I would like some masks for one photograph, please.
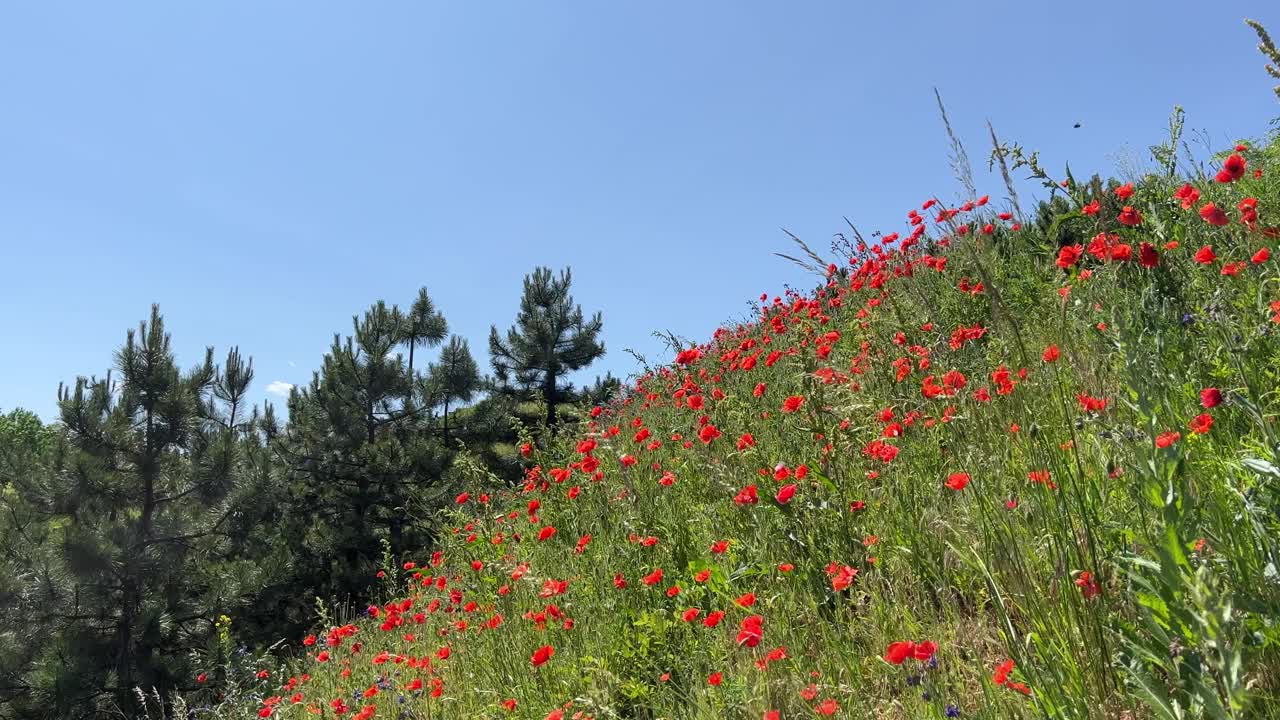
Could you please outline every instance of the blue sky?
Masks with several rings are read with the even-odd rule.
[[[57,383],[106,369],[125,334],[159,301],[184,364],[234,344],[255,358],[258,400],[271,382],[306,383],[336,331],[349,332],[351,316],[378,299],[408,304],[422,284],[487,367],[487,328],[511,324],[523,275],[536,265],[573,266],[575,295],[586,311],[603,310],[609,355],[593,372],[634,370],[624,346],[665,361],[655,329],[703,339],[756,295],[807,280],[772,253],[789,249],[783,226],[823,248],[847,216],[863,229],[900,229],[905,211],[929,195],[956,196],[931,87],[937,85],[979,172],[980,189],[1002,198],[1000,183],[986,174],[985,122],[989,117],[1002,137],[1039,150],[1050,168],[1069,161],[1077,175],[1144,162],[1176,102],[1218,148],[1239,137],[1260,135],[1280,112],[1243,17],[1251,14],[1280,32],[1280,15],[1253,2],[1171,3],[542,2],[224,2],[8,3],[0,14],[0,230],[0,315],[5,321],[0,367],[0,410],[22,405],[52,419]]]

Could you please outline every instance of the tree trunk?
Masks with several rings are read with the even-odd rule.
[[[449,402],[450,398],[446,392],[444,403],[443,418],[443,435],[444,443],[447,449],[448,443],[448,438]]]
[[[555,383],[555,375],[548,369],[543,385],[542,393],[546,407],[546,426],[549,432],[553,430],[556,420]]]
[[[118,631],[117,675],[119,688],[123,694],[122,701],[132,704],[135,681],[135,661],[132,630],[140,613],[143,596],[142,580],[138,561],[146,550],[150,540],[156,507],[155,484],[158,467],[157,449],[154,444],[154,412],[149,408],[146,413],[144,454],[139,464],[139,468],[143,483],[142,505],[133,546],[125,560],[122,586],[121,609]]]
[[[403,527],[404,523],[400,517],[393,517],[390,521],[390,539],[391,555],[395,558],[399,558],[404,551],[403,542]]]

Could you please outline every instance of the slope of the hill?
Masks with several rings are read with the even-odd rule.
[[[458,496],[454,531],[436,552],[386,568],[387,601],[349,624],[332,620],[298,646],[291,661],[256,678],[208,671],[234,699],[211,712],[222,717],[490,718],[1103,717],[1268,717],[1280,706],[1280,478],[1276,420],[1280,363],[1280,279],[1277,147],[1237,147],[1213,159],[1208,177],[1148,176],[1131,185],[1066,185],[1058,215],[1020,228],[1012,209],[977,199],[952,206],[931,200],[909,212],[905,231],[854,242],[854,256],[811,295],[762,296],[755,322],[728,328],[637,383],[568,439],[527,448],[526,484],[512,491],[475,472],[475,485]]]

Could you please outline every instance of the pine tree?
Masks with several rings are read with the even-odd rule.
[[[435,320],[414,325],[395,307],[379,301],[353,322],[353,334],[344,339],[337,336],[309,386],[294,391],[289,400],[290,423],[279,446],[288,464],[291,505],[306,509],[303,551],[314,564],[303,579],[318,596],[342,599],[364,595],[381,559],[384,539],[396,555],[428,543],[430,528],[418,522],[418,510],[438,506],[444,496],[441,478],[450,456],[431,429],[431,402],[419,403],[414,399],[422,383],[393,350],[410,339],[406,327],[416,327],[410,347],[436,335],[421,330],[443,327],[443,318],[435,313],[423,292],[410,315]]]
[[[606,404],[621,392],[622,384],[618,378],[607,372],[603,377],[598,376],[592,385],[583,387],[580,393],[580,401],[585,405],[594,406]]]
[[[49,466],[13,479],[15,492],[5,497],[17,526],[7,529],[25,536],[25,555],[17,558],[23,574],[22,595],[32,607],[30,623],[41,630],[27,668],[19,670],[25,696],[14,705],[28,708],[29,716],[67,717],[100,713],[110,706],[127,713],[136,703],[135,688],[155,689],[165,695],[191,674],[187,658],[207,644],[208,618],[217,610],[243,597],[246,587],[212,571],[225,544],[224,526],[241,506],[238,485],[242,464],[237,442],[247,429],[245,397],[254,372],[233,348],[221,370],[213,364],[210,348],[203,362],[184,374],[178,366],[158,308],[149,317],[117,353],[114,371],[101,380],[84,378],[59,392],[61,446]]]
[[[540,397],[545,406],[545,422],[548,429],[555,427],[557,406],[572,398],[572,385],[565,381],[566,374],[586,367],[604,354],[605,348],[599,337],[602,327],[602,317],[598,312],[588,320],[570,295],[571,275],[567,268],[556,277],[549,268],[541,267],[525,277],[520,309],[514,326],[502,337],[495,326],[491,328],[490,341],[491,362],[499,384],[507,390]]]
[[[440,344],[448,334],[448,326],[444,316],[435,310],[434,304],[425,287],[419,290],[418,295],[405,318],[403,333],[405,343],[409,346],[408,373],[413,374],[415,348],[420,346],[433,347]]]
[[[454,335],[441,352],[440,359],[429,367],[427,381],[438,401],[443,404],[442,418],[443,422],[442,436],[447,446],[449,433],[450,403],[456,401],[469,403],[480,388],[480,378],[477,364],[471,354],[466,340]]]

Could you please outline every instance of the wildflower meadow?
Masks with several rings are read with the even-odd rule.
[[[522,438],[523,476],[512,485],[472,463],[436,547],[386,558],[376,580],[382,599],[351,617],[320,607],[321,624],[255,665],[208,667],[207,674],[239,673],[216,717],[487,718],[1235,718],[1280,716],[1280,442],[1276,420],[1280,402],[1280,217],[1280,145],[1275,136],[1233,145],[1196,165],[1183,158],[1176,133],[1155,150],[1156,169],[1128,182],[1053,176],[1019,148],[995,143],[990,161],[1008,175],[1030,172],[1052,197],[1029,215],[1012,187],[953,200],[905,195],[901,228],[868,234],[849,226],[826,256],[802,244],[796,260],[821,278],[811,290],[760,294],[750,321],[723,326],[704,342],[672,349],[671,363],[649,369],[578,425]]]

